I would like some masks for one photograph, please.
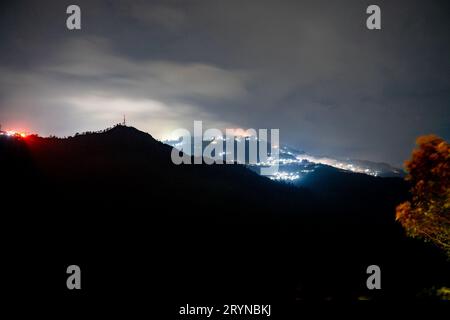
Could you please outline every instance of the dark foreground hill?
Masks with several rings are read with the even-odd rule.
[[[394,220],[395,205],[407,198],[407,187],[402,180],[378,178],[323,169],[311,176],[303,189],[274,182],[237,165],[173,165],[170,158],[171,147],[158,142],[149,135],[129,127],[118,126],[106,132],[81,135],[65,139],[30,137],[23,139],[0,138],[1,203],[4,232],[6,286],[12,295],[38,294],[52,298],[77,294],[86,299],[136,300],[145,299],[152,303],[164,302],[175,305],[186,303],[271,303],[280,301],[287,304],[313,300],[356,300],[362,297],[377,300],[413,299],[426,297],[425,289],[449,285],[448,265],[443,254],[430,245],[405,237],[402,229]],[[81,293],[69,292],[65,286],[65,267],[76,263],[82,268],[84,285]],[[366,267],[372,264],[380,265],[382,272],[382,291],[369,291],[366,287]],[[31,268],[35,274],[32,286],[28,277]]]

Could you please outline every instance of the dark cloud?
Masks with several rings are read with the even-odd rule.
[[[382,10],[382,31],[370,31],[365,28],[365,8],[371,3],[364,1],[77,1],[82,9],[82,30],[72,32],[65,29],[65,9],[70,3],[66,1],[14,2],[1,12],[0,119],[4,126],[26,126],[43,134],[71,134],[77,131],[100,129],[118,121],[123,113],[127,114],[131,123],[161,138],[177,127],[190,127],[193,120],[204,120],[208,126],[229,127],[280,128],[281,141],[317,154],[368,159],[399,164],[407,157],[418,134],[436,133],[449,140],[450,62],[449,24],[447,17],[449,6],[446,1],[377,1]]]

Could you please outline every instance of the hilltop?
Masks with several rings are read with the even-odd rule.
[[[407,187],[401,179],[375,177],[338,171],[325,167],[310,177],[309,187],[301,188],[276,182],[261,176],[240,165],[174,165],[170,159],[171,147],[156,140],[150,135],[130,127],[118,126],[104,132],[83,134],[63,139],[30,136],[25,139],[0,139],[1,178],[4,187],[1,204],[6,214],[7,235],[15,240],[16,246],[9,248],[5,254],[14,262],[5,272],[14,289],[20,291],[27,287],[27,281],[21,276],[33,261],[47,261],[36,268],[45,276],[37,283],[48,289],[50,295],[58,289],[60,279],[54,277],[54,270],[74,261],[90,270],[89,292],[93,296],[108,296],[119,299],[125,293],[141,296],[147,294],[144,288],[151,288],[174,301],[211,298],[235,299],[248,297],[283,300],[336,298],[354,300],[361,296],[378,299],[414,298],[427,287],[445,284],[448,266],[440,252],[425,244],[408,238],[394,219],[395,206],[407,197]],[[368,292],[365,288],[365,268],[373,263],[381,265],[386,274],[383,280],[384,292]]]

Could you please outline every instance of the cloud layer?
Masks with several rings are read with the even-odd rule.
[[[349,1],[344,4],[326,1],[78,1],[82,11],[82,31],[72,32],[65,29],[65,8],[69,3],[62,1],[43,1],[33,4],[17,1],[1,13],[0,76],[0,121],[4,126],[29,128],[42,134],[68,135],[79,131],[100,129],[115,123],[126,113],[130,123],[162,139],[177,127],[191,128],[193,120],[203,120],[208,127],[279,128],[281,141],[316,154],[384,161],[398,165],[408,156],[416,136],[433,132],[449,140],[450,63],[449,24],[446,14],[450,5],[444,1],[382,1],[382,31],[370,31],[365,28],[365,1]]]

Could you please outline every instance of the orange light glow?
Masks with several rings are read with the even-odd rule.
[[[29,135],[25,132],[24,132],[13,130],[7,130],[5,131],[0,131],[0,135],[5,135],[11,137],[16,137],[25,138]]]

